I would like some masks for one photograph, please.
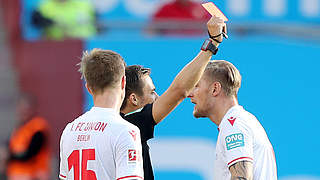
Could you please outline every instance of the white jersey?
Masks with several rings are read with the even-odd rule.
[[[216,158],[214,166],[214,180],[226,180],[231,179],[231,174],[228,168],[239,161],[249,161],[253,162],[253,180],[276,180],[277,176],[276,163],[273,149],[271,144],[264,129],[257,119],[251,114],[243,109],[242,106],[235,106],[230,108],[223,118],[219,126],[219,133],[216,148]]]
[[[135,126],[124,120],[114,109],[94,107],[92,109],[70,123],[65,128],[61,137],[60,144],[60,179],[85,180],[118,180],[143,179],[143,167],[140,134],[139,129]]]

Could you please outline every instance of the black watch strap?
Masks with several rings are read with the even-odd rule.
[[[215,54],[216,56],[217,51],[218,53],[218,48],[213,44],[211,39],[206,39],[202,45],[201,50],[206,51],[208,50],[212,52],[214,56]]]

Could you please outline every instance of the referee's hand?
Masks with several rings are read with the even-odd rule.
[[[217,41],[222,42],[223,38],[223,36],[222,32],[225,32],[226,34],[226,25],[221,17],[212,16],[210,20],[208,21],[207,25],[210,36],[217,40]]]

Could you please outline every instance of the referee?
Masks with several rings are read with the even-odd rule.
[[[154,126],[160,122],[184,99],[199,80],[213,54],[216,54],[219,46],[223,39],[223,29],[226,25],[222,19],[218,17],[212,17],[207,24],[208,29],[211,38],[205,40],[198,55],[180,71],[168,89],[159,97],[155,91],[155,87],[150,76],[150,69],[138,65],[128,66],[126,69],[126,91],[125,98],[121,107],[121,116],[126,120],[135,125],[140,129],[141,137],[143,162],[144,174],[145,180],[153,180],[154,177],[149,152],[149,147],[147,143],[148,140],[154,137]]]

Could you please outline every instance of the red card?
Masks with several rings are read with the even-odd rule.
[[[207,2],[209,3],[205,3],[201,5],[213,16],[221,17],[224,21],[228,21],[228,19],[220,10],[213,2]]]

